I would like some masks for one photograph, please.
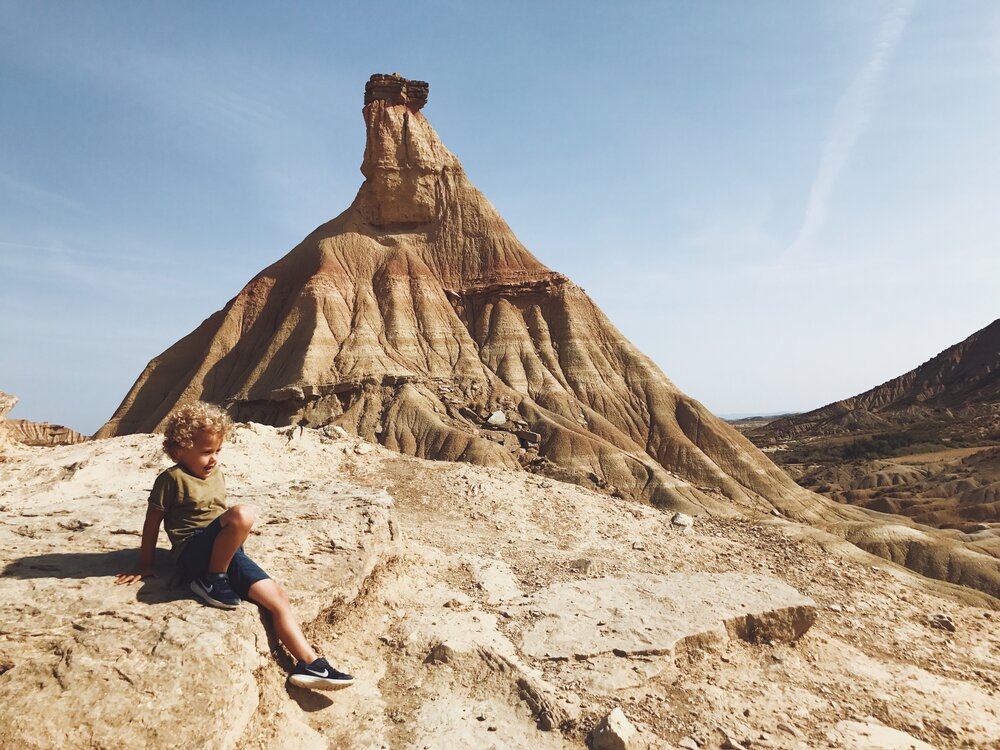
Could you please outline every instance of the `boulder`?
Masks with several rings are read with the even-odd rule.
[[[588,739],[591,750],[639,750],[639,732],[628,719],[620,708],[616,707],[599,722],[591,732]]]

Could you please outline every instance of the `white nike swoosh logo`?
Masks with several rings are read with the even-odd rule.
[[[306,668],[307,671],[316,676],[323,677],[328,677],[328,670],[324,670],[321,672],[319,672]]]
[[[205,587],[205,591],[210,594],[213,589],[214,585],[209,585]]]

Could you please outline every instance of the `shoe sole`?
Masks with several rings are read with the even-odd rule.
[[[289,682],[294,686],[310,689],[329,691],[342,689],[348,687],[354,683],[354,679],[348,680],[333,680],[329,678],[322,678],[299,674],[294,674],[289,677]]]
[[[230,604],[214,599],[197,584],[197,581],[192,581],[189,588],[201,599],[210,606],[218,608],[231,610],[237,608],[241,602]]]

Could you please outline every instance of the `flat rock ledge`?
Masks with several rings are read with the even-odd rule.
[[[521,652],[537,659],[587,659],[607,654],[623,656],[676,655],[684,650],[704,648],[736,638],[751,642],[793,642],[802,636],[816,620],[816,604],[782,581],[768,577],[730,573],[674,573],[662,575],[636,574],[554,584],[516,602],[515,609],[536,622],[522,635]]]

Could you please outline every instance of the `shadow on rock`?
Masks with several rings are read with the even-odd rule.
[[[288,694],[299,706],[303,711],[310,712],[316,712],[327,708],[333,704],[333,701],[325,695],[308,689],[288,684],[287,686]]]
[[[68,579],[107,578],[112,586],[116,575],[134,569],[137,553],[133,548],[106,552],[81,552],[51,553],[27,556],[9,562],[3,569],[0,575],[20,579],[41,579],[45,578]],[[157,551],[157,569],[161,572],[155,577],[142,581],[137,591],[137,599],[145,603],[159,603],[189,598],[191,594],[177,572],[171,567],[167,554]]]

